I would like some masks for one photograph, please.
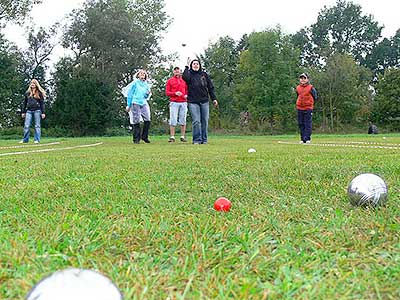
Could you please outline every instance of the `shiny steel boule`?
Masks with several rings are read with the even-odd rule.
[[[56,272],[40,281],[40,282],[34,286],[25,299],[28,300],[106,300],[122,300],[123,298],[121,293],[111,280],[105,276],[95,271],[82,269],[71,268]]]
[[[383,205],[387,201],[388,193],[387,185],[382,178],[374,174],[368,173],[356,176],[350,183],[347,190],[348,196],[352,205],[359,206],[371,206],[373,207]]]

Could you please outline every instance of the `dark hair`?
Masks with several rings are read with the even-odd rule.
[[[190,69],[192,69],[193,62],[197,61],[199,65],[199,71],[203,70],[202,69],[202,66],[200,60],[196,58],[197,59],[193,59],[190,64]]]
[[[179,67],[174,67],[173,69],[174,71],[180,69]]]

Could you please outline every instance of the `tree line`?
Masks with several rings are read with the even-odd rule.
[[[220,130],[272,134],[292,132],[296,130],[295,103],[295,90],[300,72],[308,72],[319,94],[319,101],[315,104],[314,127],[322,131],[330,132],[347,131],[364,128],[371,122],[392,131],[400,129],[400,30],[391,38],[382,38],[382,26],[369,15],[363,14],[361,6],[348,1],[338,0],[334,6],[321,8],[315,23],[292,34],[285,34],[279,26],[243,35],[238,41],[226,36],[209,45],[200,56],[204,66],[212,77],[220,106],[211,112],[211,127]],[[54,132],[75,136],[119,133],[126,122],[125,100],[120,92],[122,87],[129,83],[137,69],[144,68],[148,70],[152,80],[153,97],[151,101],[153,120],[161,134],[167,126],[168,112],[168,99],[164,93],[165,82],[170,76],[176,54],[164,55],[159,46],[163,34],[173,20],[165,12],[164,0],[87,0],[81,8],[74,10],[62,24],[55,24],[51,28],[28,29],[28,48],[20,49],[8,41],[0,34],[0,130],[21,126],[21,120],[18,113],[23,95],[31,78],[37,78],[47,89],[49,97],[46,101],[48,118],[43,125]],[[23,22],[32,7],[41,1],[35,0],[13,1],[0,0],[0,25],[2,29],[9,22]],[[71,54],[60,58],[50,70],[49,57],[57,43],[70,50]],[[61,31],[62,35],[60,40],[56,38]]]

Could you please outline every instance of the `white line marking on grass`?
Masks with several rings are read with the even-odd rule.
[[[362,142],[351,141],[347,142],[341,142],[344,144],[352,144],[369,145],[378,145],[389,146],[400,147],[400,144],[387,143],[371,142]],[[333,144],[337,144],[337,142],[333,142],[329,141],[324,143]]]
[[[285,144],[294,145],[305,146],[309,147],[310,146],[331,147],[342,147],[357,148],[361,148],[380,149],[389,149],[400,150],[400,145],[394,144],[396,145],[395,147],[391,146],[375,146],[369,145],[371,146],[357,145],[347,143],[343,144],[333,143],[319,143],[301,144],[292,142],[288,142],[278,141],[279,144]]]
[[[61,143],[59,142],[51,142],[53,143],[41,144],[24,145],[14,146],[12,146],[0,147],[0,150],[9,149],[25,148],[30,147],[42,147],[52,145],[56,145]]]
[[[36,150],[27,151],[17,152],[4,153],[0,154],[0,156],[20,155],[24,154],[35,153],[47,152],[56,151],[69,150],[81,148],[85,148],[97,146],[103,144],[103,142],[98,142],[100,143],[85,145],[81,145],[68,147],[60,148],[52,148]]]

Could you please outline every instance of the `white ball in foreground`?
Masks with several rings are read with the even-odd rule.
[[[122,300],[123,298],[121,293],[111,280],[105,276],[95,271],[82,269],[71,268],[56,272],[40,281],[39,283],[34,286],[27,296],[25,300]]]
[[[348,187],[347,191],[351,204],[359,206],[371,206],[375,207],[383,204],[387,201],[388,191],[387,186],[383,179],[374,174],[366,173],[357,176],[351,181]]]
[[[249,148],[251,149],[248,149],[248,153],[255,153],[256,151],[257,150],[253,148]]]

